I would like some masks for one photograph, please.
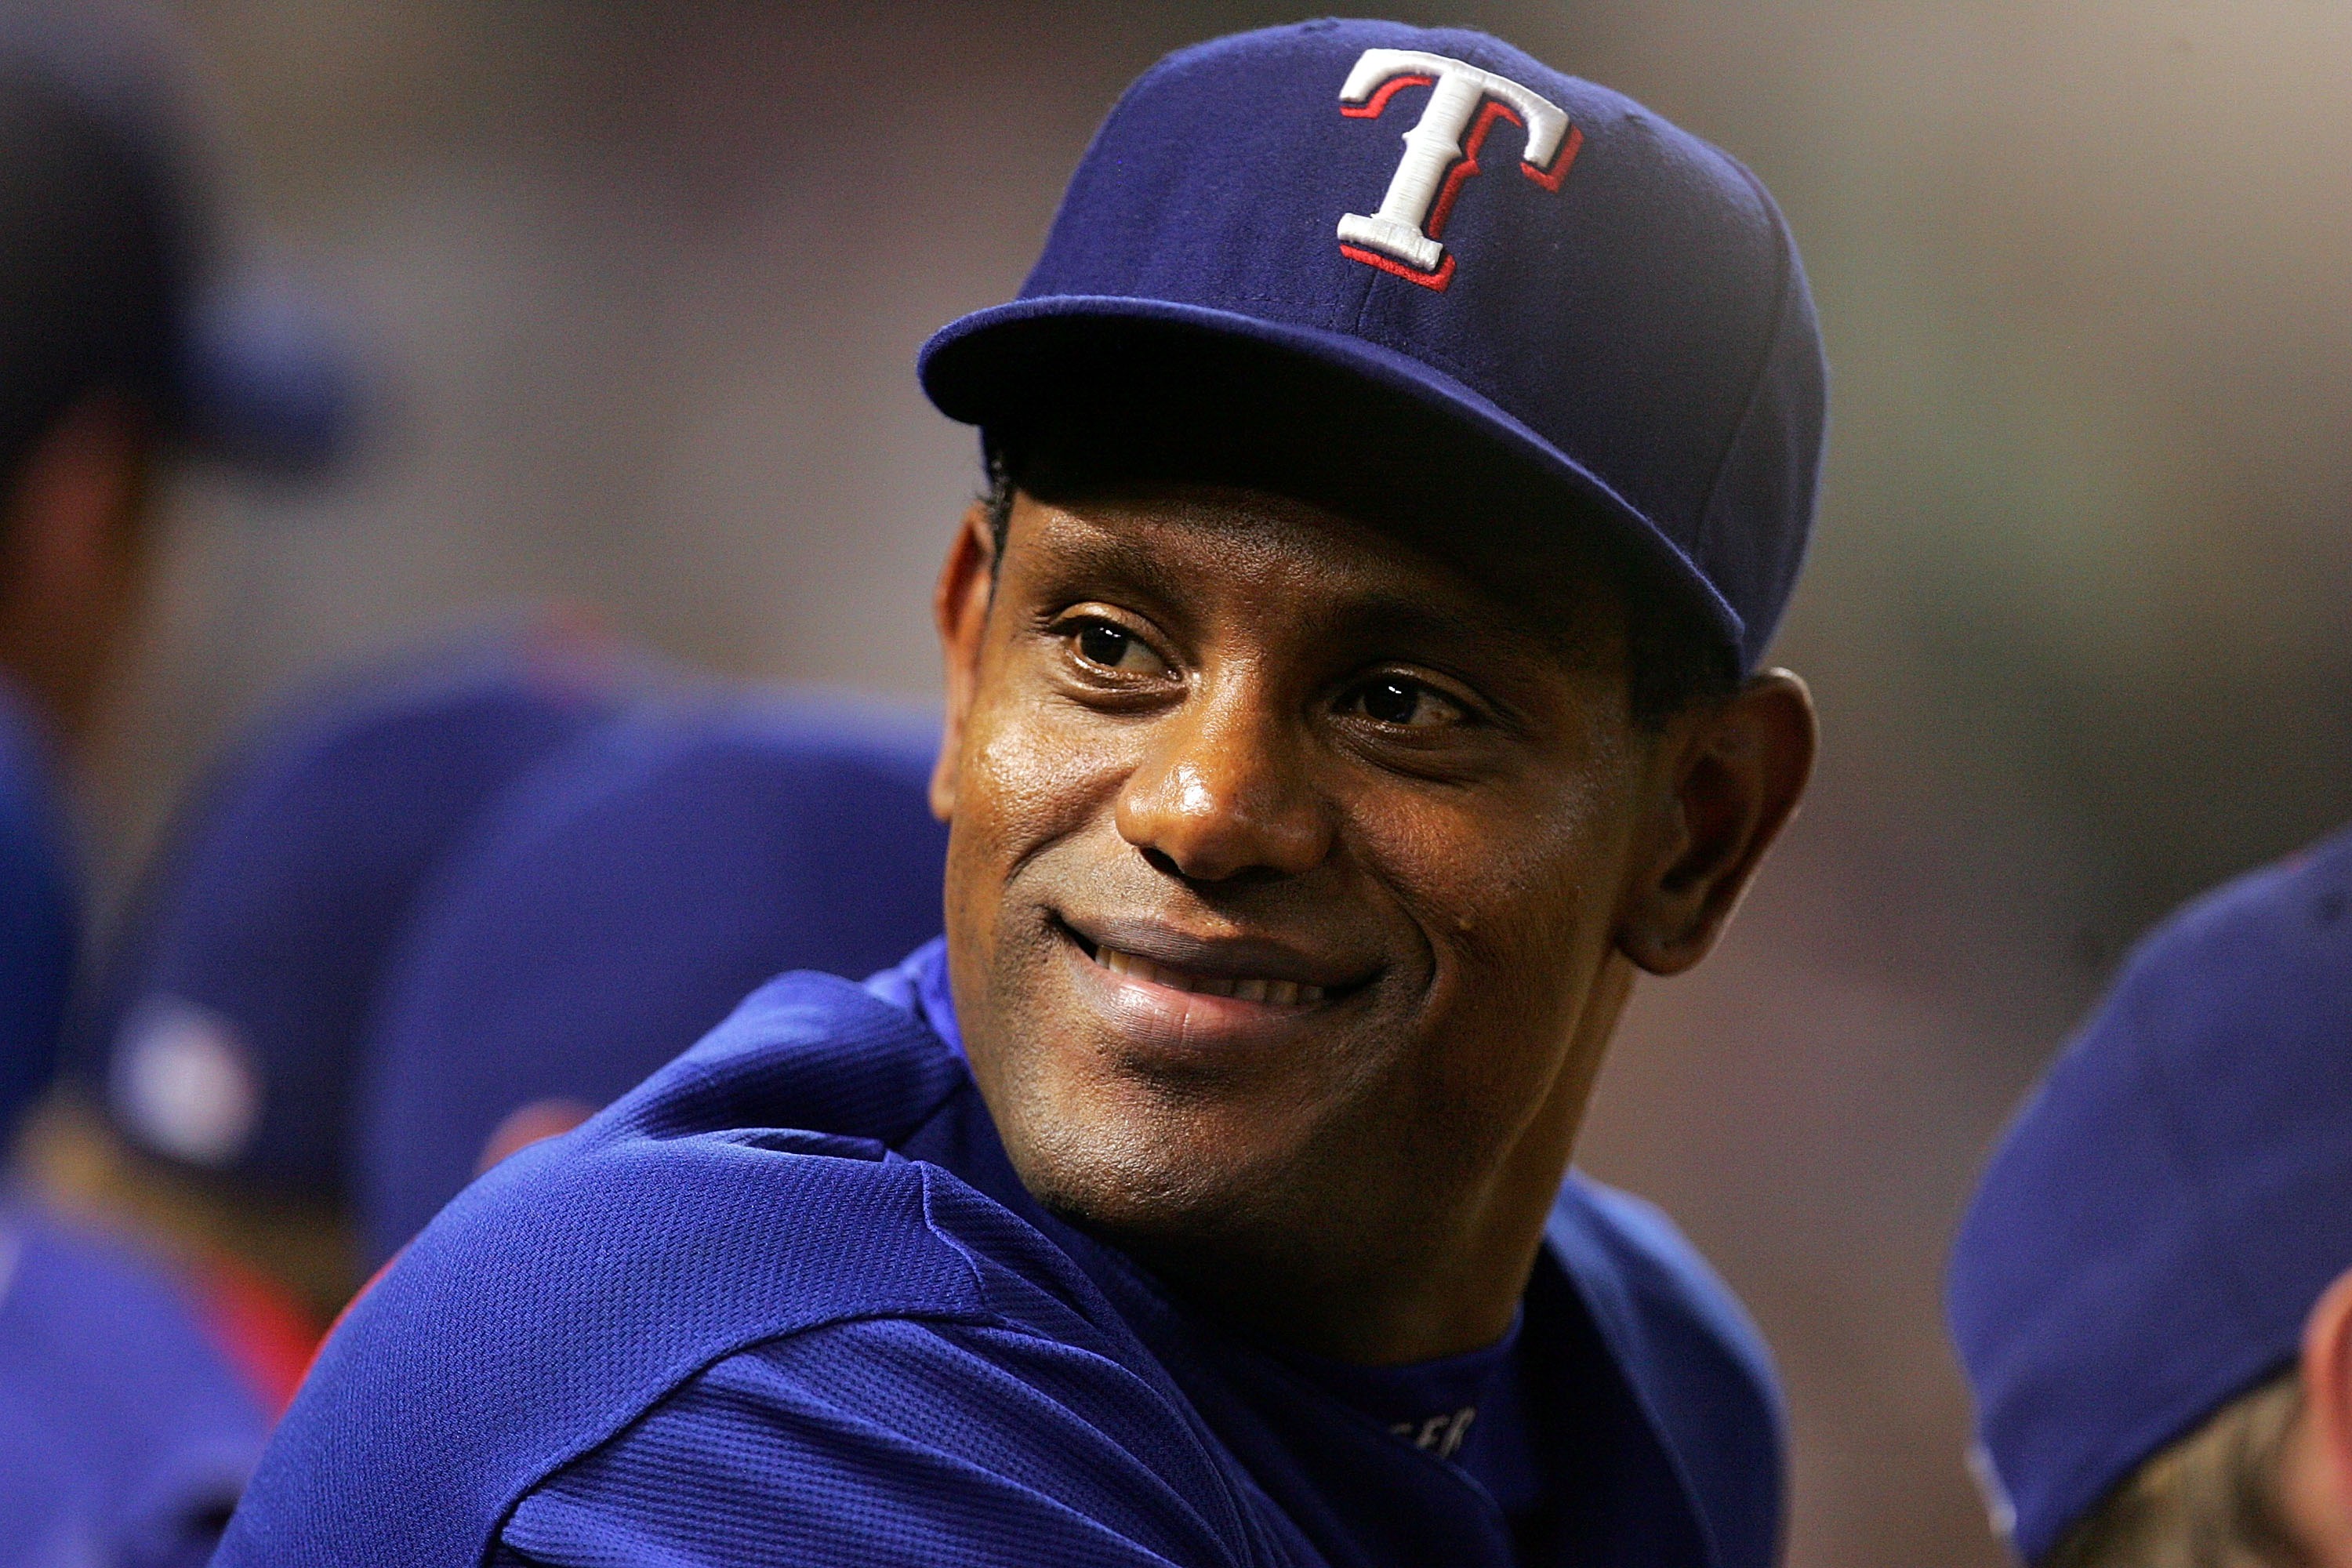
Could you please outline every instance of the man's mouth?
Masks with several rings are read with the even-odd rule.
[[[1279,1006],[1301,1006],[1321,1003],[1327,993],[1323,986],[1264,976],[1196,974],[1164,965],[1107,945],[1097,945],[1087,954],[1095,964],[1115,974],[1189,993]]]
[[[1275,1009],[1304,1010],[1337,1001],[1359,990],[1371,977],[1369,970],[1360,974],[1352,965],[1309,954],[1285,942],[1255,938],[1202,937],[1152,922],[1089,918],[1082,924],[1056,916],[1053,923],[1069,947],[1090,966],[1132,986]],[[1136,949],[1149,946],[1152,956]]]

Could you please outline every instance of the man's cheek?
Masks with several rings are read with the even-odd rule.
[[[1129,739],[1102,719],[1066,710],[1010,716],[982,732],[973,750],[973,769],[982,805],[997,834],[1014,853],[1024,853],[1078,830],[1111,805],[1119,784],[1131,766]]]

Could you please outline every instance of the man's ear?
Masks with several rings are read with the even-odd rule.
[[[1754,676],[1727,702],[1696,707],[1671,721],[1655,752],[1654,808],[1644,826],[1634,880],[1620,920],[1618,944],[1630,961],[1654,974],[1675,974],[1696,964],[1710,950],[1777,836],[1792,816],[1811,773],[1818,745],[1818,724],[1809,690],[1797,676],[1773,668]]]
[[[2325,1563],[2338,1563],[2352,1553],[2352,1270],[2346,1271],[2323,1292],[2305,1321],[2299,1367],[2304,1408],[2284,1485],[2287,1508],[2306,1540],[2305,1543]]]
[[[942,647],[946,691],[945,716],[941,743],[929,788],[930,807],[940,820],[948,820],[954,807],[964,732],[978,687],[988,610],[994,585],[994,543],[987,506],[976,501],[964,516],[935,587],[933,611]]]

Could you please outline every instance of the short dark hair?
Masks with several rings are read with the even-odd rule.
[[[1636,726],[1654,733],[1676,715],[1696,704],[1725,700],[1737,692],[1743,681],[1736,653],[1727,646],[1712,621],[1656,572],[1604,539],[1600,552],[1606,574],[1625,612],[1625,658],[1630,713]],[[1015,498],[1023,489],[1025,470],[1021,446],[992,437],[983,437],[984,489],[981,499],[991,531],[995,560],[1003,560]]]

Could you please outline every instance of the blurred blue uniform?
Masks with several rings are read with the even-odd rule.
[[[1761,1347],[1732,1300],[1662,1218],[1634,1201],[1572,1177],[1525,1301],[1517,1354],[1529,1410],[1526,1439],[1553,1488],[1550,1515],[1519,1535],[1474,1473],[1400,1435],[1303,1369],[1192,1320],[1129,1261],[1043,1214],[1013,1174],[957,1044],[939,942],[866,985],[803,973],[771,983],[703,1042],[578,1131],[510,1158],[448,1206],[344,1321],[288,1416],[223,1544],[224,1567],[329,1563],[605,1564],[1350,1564],[1667,1563],[1764,1568],[1778,1550],[1781,1426]]]
[[[25,1195],[0,1200],[0,1560],[36,1564],[193,1564],[205,1561],[268,1428],[261,1399],[218,1349],[185,1282],[127,1247],[61,1222]],[[5,686],[0,686],[0,1142],[47,1083],[57,1062],[58,1030],[73,965],[75,920],[70,866],[38,736]]]
[[[262,1446],[268,1424],[259,1392],[229,1364],[184,1282],[125,1244],[65,1224],[23,1201],[0,1206],[0,1561],[26,1564],[194,1565],[206,1561]]]
[[[68,830],[51,785],[46,743],[7,682],[0,679],[0,1146],[5,1146],[19,1117],[46,1087],[56,1068],[77,953],[79,916]]]
[[[203,195],[201,139],[188,110],[184,65],[169,27],[137,5],[0,5],[0,510],[9,529],[40,525],[41,509],[20,492],[25,462],[70,411],[104,394],[155,418],[159,436],[248,468],[299,471],[323,467],[343,445],[352,410],[350,366],[301,300],[234,258]],[[0,1193],[0,1562],[113,1568],[203,1562],[268,1428],[263,1399],[217,1348],[213,1302],[177,1272],[48,1214],[31,1194]],[[0,1151],[55,1073],[77,952],[73,870],[39,739],[13,691],[0,689]],[[74,656],[100,652],[103,626],[73,616],[41,634]]]
[[[937,719],[845,702],[754,697],[646,713],[598,733],[512,792],[453,861],[416,925],[367,1049],[369,1077],[358,1110],[360,1216],[375,1259],[387,1258],[470,1180],[507,1119],[552,1102],[582,1115],[619,1097],[723,1019],[755,986],[789,968],[864,975],[939,931],[946,831],[928,810],[927,782],[938,743]]]

